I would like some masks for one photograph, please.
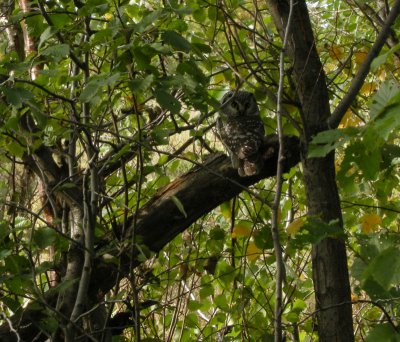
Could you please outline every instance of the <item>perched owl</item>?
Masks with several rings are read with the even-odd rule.
[[[230,91],[224,95],[221,101],[220,115],[217,122],[218,135],[230,155],[233,168],[238,169],[238,173],[241,177],[257,175],[263,167],[263,162],[260,150],[264,140],[264,127],[254,95],[246,91]]]

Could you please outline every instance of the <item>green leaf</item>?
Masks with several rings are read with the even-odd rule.
[[[197,53],[203,53],[207,54],[212,52],[212,50],[210,46],[206,44],[200,43],[193,43],[192,41],[191,45],[193,49],[194,48],[195,49]]]
[[[396,131],[400,126],[400,117],[398,114],[400,111],[400,103],[399,103],[388,106],[378,116],[374,118],[374,120],[370,122],[366,128],[364,136],[370,135],[378,137],[384,141],[388,140],[392,133],[397,133]]]
[[[390,247],[380,253],[376,258],[375,257],[366,269],[364,273],[364,279],[371,277],[379,284],[381,285],[383,289],[387,291],[395,283],[400,282],[400,250],[395,247]]]
[[[108,3],[105,2],[101,0],[87,0],[84,6],[80,8],[79,7],[78,13],[80,17],[83,17],[89,15],[93,15],[93,13],[98,13],[96,14],[102,15],[106,13],[108,11],[109,7]]]
[[[391,165],[395,163],[395,159],[399,160],[400,156],[400,146],[390,144],[386,144],[381,148],[382,158],[381,169],[386,169],[390,167]]]
[[[179,113],[181,106],[180,102],[174,97],[168,93],[163,90],[160,89],[155,92],[155,96],[157,100],[157,101],[163,109],[167,109],[171,111],[171,113]]]
[[[214,287],[210,285],[203,285],[200,290],[199,296],[200,294],[200,299],[204,300],[206,298],[213,295],[214,293]]]
[[[378,325],[374,327],[374,328],[365,339],[366,342],[375,342],[380,341],[395,342],[399,342],[400,340],[400,334],[396,332],[392,326],[388,323],[382,323]]]
[[[188,29],[188,25],[185,20],[182,20],[178,19],[173,21],[168,25],[168,29],[175,31],[184,32],[186,32]]]
[[[372,61],[371,66],[371,70],[374,72],[383,64],[388,60],[388,58],[392,57],[394,53],[400,49],[400,43],[399,43],[394,46],[387,52],[381,54]]]
[[[263,228],[259,230],[257,234],[255,235],[254,240],[256,246],[261,249],[269,249],[273,248],[273,242],[271,229],[267,226],[264,226]]]
[[[384,111],[387,106],[391,104],[396,95],[398,95],[400,91],[400,87],[395,83],[390,81],[386,81],[381,85],[376,93],[373,97],[371,102],[369,106],[370,108],[370,118],[374,118]]]
[[[214,301],[214,302],[218,308],[219,307],[222,311],[229,312],[230,310],[227,300],[227,296],[225,294],[221,294],[222,295],[215,296]]]
[[[163,9],[159,9],[157,10],[152,12],[147,15],[138,23],[133,26],[135,31],[140,33],[146,31],[149,27],[153,26],[156,21],[164,14],[164,10]]]
[[[285,317],[289,322],[294,323],[298,322],[299,318],[299,315],[295,312],[289,312],[289,313],[285,315]]]
[[[23,256],[19,255],[11,255],[5,258],[5,266],[7,270],[11,273],[15,275],[20,275],[23,273],[27,272],[29,269],[30,264],[28,260],[28,259]]]
[[[3,221],[0,221],[0,244],[4,239],[4,238],[10,234],[9,224],[5,221],[1,220]]]
[[[63,293],[70,288],[76,283],[79,282],[80,278],[75,278],[77,279],[65,279],[55,287],[50,290],[51,291],[53,291],[57,293]]]
[[[174,31],[173,31],[168,30],[163,32],[162,37],[163,41],[167,44],[173,47],[175,50],[185,52],[189,52],[191,47],[191,44],[184,38],[181,35]]]
[[[17,108],[20,108],[24,102],[28,101],[33,98],[34,95],[29,91],[23,88],[14,87],[14,88],[5,87],[1,87],[0,89],[3,91],[6,96],[6,98],[7,102]]]
[[[371,144],[366,144],[356,141],[358,142],[353,143],[351,150],[358,152],[353,153],[353,160],[360,168],[363,173],[364,177],[368,180],[373,180],[380,169],[381,159],[381,149],[376,148],[374,149],[369,149],[376,146]]]
[[[95,82],[90,83],[90,81],[85,87],[81,93],[79,97],[79,99],[83,102],[89,102],[96,97],[101,89],[101,85],[99,83]]]
[[[195,311],[201,308],[202,307],[202,303],[198,302],[200,301],[190,300],[188,304],[188,309],[194,311]]]
[[[302,300],[300,299],[296,299],[293,305],[292,310],[298,313],[302,312],[307,307],[306,303]]]
[[[217,227],[212,229],[211,230],[209,234],[211,240],[223,240],[225,239],[227,234],[225,230]]]
[[[30,37],[32,37],[36,38],[40,36],[44,29],[45,25],[42,16],[38,15],[29,15],[25,17],[25,21]]]
[[[1,302],[3,302],[11,311],[16,312],[21,306],[21,305],[18,301],[13,299],[9,296],[1,296],[0,298]]]
[[[41,111],[39,107],[35,104],[31,102],[30,101],[29,105],[32,114],[36,122],[39,129],[45,129],[45,127],[48,121],[48,116]]]
[[[205,83],[207,79],[203,72],[198,68],[197,63],[191,60],[189,61],[185,61],[179,64],[176,71],[182,74],[187,74],[192,76],[197,82],[201,83]]]
[[[81,93],[79,99],[83,102],[89,102],[96,98],[100,93],[103,87],[110,86],[114,85],[120,78],[120,74],[116,73],[112,74],[102,74],[94,76],[90,79]]]
[[[50,38],[55,35],[55,33],[58,31],[52,26],[50,26],[46,28],[41,35],[39,40],[38,49],[40,50],[41,47],[43,43],[44,43]]]
[[[154,75],[152,74],[148,75],[145,78],[141,79],[136,79],[129,82],[129,85],[132,91],[135,92],[144,92],[149,89],[152,84],[154,80]]]
[[[17,130],[20,122],[20,118],[18,116],[14,115],[13,115],[11,116],[10,116],[2,128],[6,130]]]
[[[70,16],[66,14],[60,13],[55,13],[49,15],[54,25],[57,29],[63,29],[64,27],[72,22],[72,20]],[[46,29],[47,31],[47,28]]]
[[[335,149],[341,146],[351,138],[357,134],[358,130],[354,128],[346,128],[344,129],[339,129],[329,130],[321,132],[315,136],[309,145],[308,158],[314,158],[323,157]]]
[[[44,50],[41,51],[41,55],[53,57],[55,61],[58,61],[65,57],[69,55],[70,51],[70,48],[68,44],[56,44],[58,45],[53,45],[48,47]]]
[[[47,247],[53,244],[55,241],[57,237],[57,233],[52,229],[47,227],[45,228],[41,228],[35,231],[33,237],[34,241],[37,245],[38,247],[42,249]]]
[[[13,156],[18,157],[22,157],[26,151],[26,148],[21,145],[18,141],[12,140],[7,144],[6,149],[6,150],[10,152]]]
[[[186,219],[187,217],[187,215],[185,211],[184,207],[182,203],[177,197],[173,195],[172,197],[171,195],[171,200],[173,201],[175,205],[178,209],[183,215]]]
[[[91,38],[91,43],[94,44],[105,44],[111,41],[114,36],[115,36],[116,32],[114,29],[110,28],[105,28],[107,29],[100,30],[95,33]]]

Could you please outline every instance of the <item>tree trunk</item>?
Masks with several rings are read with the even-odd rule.
[[[324,71],[317,52],[310,20],[305,0],[294,1],[293,15],[289,42],[286,53],[293,63],[293,71],[298,97],[300,101],[303,126],[303,142],[302,161],[304,173],[304,180],[309,216],[320,219],[327,223],[334,221],[343,229],[343,225],[338,191],[335,179],[334,158],[333,153],[323,158],[307,158],[307,149],[308,143],[314,135],[328,128],[327,121],[330,115],[329,101]],[[346,253],[344,240],[328,238],[313,246],[312,258],[313,266],[313,276],[316,299],[319,337],[321,341],[354,341],[352,321],[351,296]],[[278,31],[282,40],[289,16],[290,0],[279,1],[269,0],[268,4]]]

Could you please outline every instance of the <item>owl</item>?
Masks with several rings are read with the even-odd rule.
[[[228,152],[230,156],[233,168],[238,169],[238,174],[242,177],[256,175],[260,172],[263,166],[263,161],[260,149],[262,147],[264,139],[264,127],[254,95],[246,91],[230,91],[224,95],[221,101],[220,114],[217,120],[217,128],[219,137]]]

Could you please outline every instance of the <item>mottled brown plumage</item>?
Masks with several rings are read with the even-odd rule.
[[[240,176],[244,177],[258,174],[263,166],[263,161],[260,151],[264,138],[264,127],[254,95],[246,91],[230,91],[222,97],[221,104],[220,115],[217,122],[218,135],[230,155],[233,167],[237,169]]]

